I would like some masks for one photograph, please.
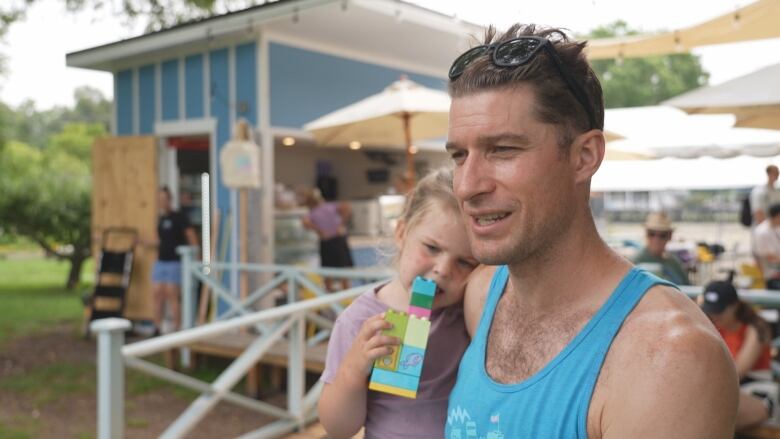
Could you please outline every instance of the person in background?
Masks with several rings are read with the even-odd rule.
[[[157,239],[154,243],[158,248],[158,258],[154,265],[152,276],[154,304],[154,314],[155,336],[160,334],[166,303],[170,306],[174,331],[178,329],[181,320],[180,305],[181,265],[179,253],[175,249],[180,246],[198,246],[197,237],[194,229],[185,215],[172,209],[172,195],[167,187],[162,187],[159,192],[159,209],[160,213],[157,231]]]
[[[666,251],[666,246],[671,239],[673,234],[673,228],[672,223],[666,214],[659,212],[648,214],[644,225],[646,236],[646,244],[636,256],[633,261],[636,265],[645,264],[658,264],[661,268],[656,274],[678,285],[689,285],[690,283],[687,273],[679,260],[676,256]]]
[[[750,203],[753,214],[753,223],[754,227],[763,222],[768,216],[770,206],[776,204],[780,204],[780,189],[775,188],[775,183],[777,182],[779,173],[778,167],[774,165],[770,165],[766,167],[767,183],[753,188],[750,194]]]
[[[305,196],[305,204],[311,211],[302,219],[304,227],[313,231],[318,235],[319,241],[320,265],[324,267],[346,268],[354,266],[350,249],[348,243],[346,225],[351,215],[351,209],[349,204],[345,202],[326,202],[319,190],[314,188]],[[328,291],[335,291],[334,278],[324,277],[325,286]],[[348,289],[350,285],[349,279],[340,279],[341,289]]]
[[[729,281],[713,281],[706,286],[700,298],[701,308],[711,320],[723,338],[735,363],[741,385],[751,381],[749,373],[756,370],[770,370],[771,354],[770,350],[771,330],[769,326],[755,311],[750,305],[740,300],[734,286]],[[737,416],[737,429],[739,430],[759,424],[769,418],[772,409],[771,400],[754,396],[741,390]]]
[[[337,319],[329,342],[325,367],[321,379],[324,385],[318,408],[320,420],[331,438],[352,438],[364,426],[367,439],[421,438],[442,438],[447,418],[447,401],[458,371],[458,361],[469,342],[463,319],[462,299],[469,276],[477,265],[470,251],[464,223],[458,212],[458,205],[452,193],[452,176],[449,170],[439,170],[423,178],[407,196],[404,209],[395,231],[397,277],[385,284],[367,291],[356,299]],[[392,325],[382,318],[387,310],[406,311],[410,302],[412,282],[419,275],[436,282],[437,286],[432,306],[431,326],[416,399],[410,399],[368,390],[368,376],[375,359],[391,353],[391,346],[399,344],[398,339],[380,333]],[[413,362],[414,352],[399,361]]]
[[[754,254],[757,259],[768,289],[780,290],[780,204],[774,204],[769,208],[768,217],[754,228],[752,238],[754,245]]]

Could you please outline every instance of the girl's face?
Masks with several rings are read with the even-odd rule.
[[[399,222],[395,236],[400,251],[398,264],[399,278],[407,294],[411,295],[411,285],[417,275],[433,280],[437,283],[437,289],[433,304],[434,309],[440,308],[458,303],[462,300],[468,277],[478,263],[473,257],[470,249],[466,232],[461,215],[435,201],[408,229],[403,221]]]

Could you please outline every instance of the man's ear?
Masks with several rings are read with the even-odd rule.
[[[399,250],[402,249],[402,245],[404,241],[406,234],[406,224],[403,219],[399,219],[396,225],[394,234],[394,238],[396,246]]]
[[[602,131],[595,129],[579,135],[572,143],[570,153],[570,158],[575,170],[575,183],[581,183],[590,180],[602,163],[605,153],[605,139]]]

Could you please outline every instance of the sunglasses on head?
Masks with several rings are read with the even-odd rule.
[[[661,231],[647,230],[647,236],[648,238],[652,238],[669,239],[671,238],[671,232],[667,231]]]
[[[586,111],[591,129],[599,128],[591,108],[587,95],[564,66],[553,45],[547,38],[532,36],[525,36],[516,38],[503,42],[477,46],[468,50],[457,58],[453,63],[449,71],[449,79],[453,81],[457,80],[474,60],[487,53],[492,53],[490,58],[493,64],[498,67],[516,67],[526,64],[536,56],[543,49],[553,61],[559,73],[574,97]]]

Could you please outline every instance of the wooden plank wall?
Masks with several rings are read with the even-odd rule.
[[[158,213],[157,208],[158,187],[157,164],[157,141],[155,137],[145,137],[138,136],[106,138],[97,140],[93,147],[92,247],[94,256],[99,254],[103,230],[107,227],[131,227],[137,230],[142,240],[150,241],[155,239]],[[134,320],[152,319],[153,314],[153,305],[151,291],[151,272],[156,256],[156,248],[140,245],[135,247],[134,271],[126,298],[125,317]]]

